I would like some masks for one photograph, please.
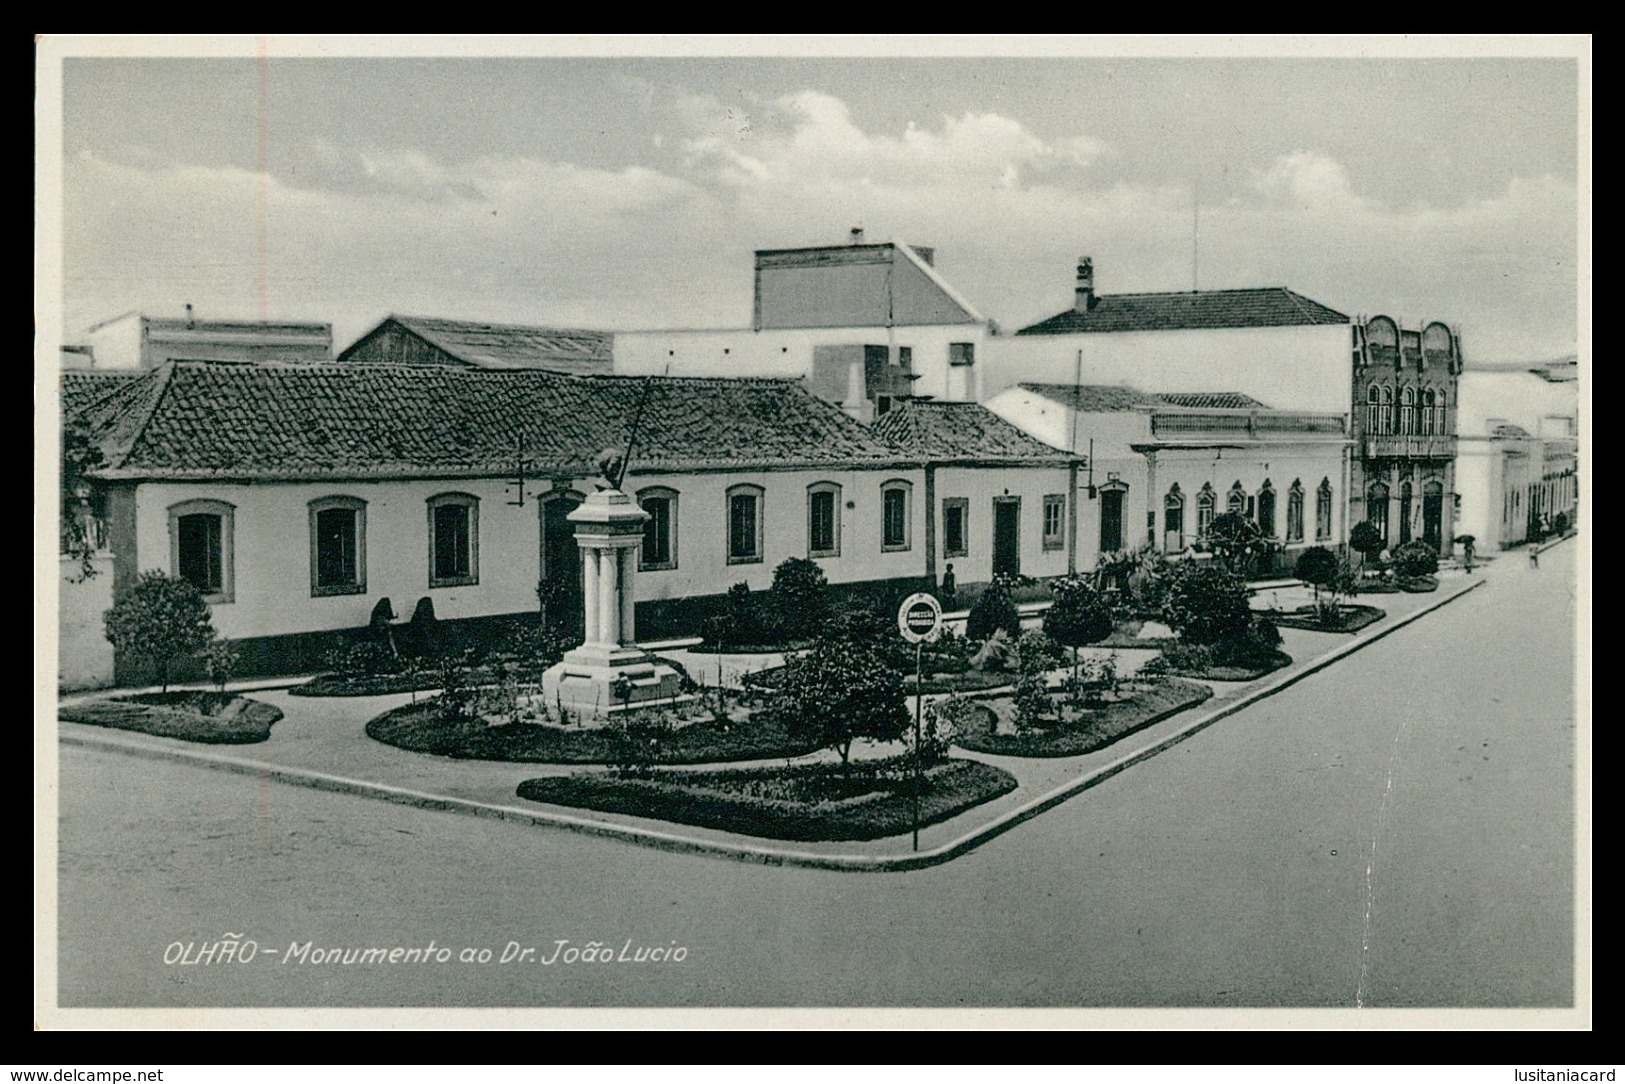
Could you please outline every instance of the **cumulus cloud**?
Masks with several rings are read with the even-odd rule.
[[[865,130],[838,97],[811,90],[741,109],[698,94],[679,101],[662,158],[618,167],[587,166],[531,153],[449,162],[416,151],[327,147],[309,175],[277,175],[132,158],[83,157],[66,164],[65,240],[69,330],[125,309],[219,297],[216,308],[333,320],[342,343],[389,310],[605,327],[744,326],[750,321],[751,249],[837,241],[862,224],[872,237],[936,245],[940,269],[982,309],[1012,328],[1069,305],[1073,259],[1091,254],[1102,292],[1188,289],[1192,280],[1192,194],[1189,187],[1115,177],[1113,149],[1083,131],[1047,140],[1010,116],[972,112],[882,131]],[[1251,166],[1242,195],[1201,212],[1200,284],[1207,287],[1283,284],[1349,313],[1381,311],[1460,322],[1482,356],[1564,353],[1574,333],[1575,188],[1553,176],[1517,179],[1493,197],[1450,206],[1390,207],[1359,193],[1342,164],[1321,152],[1300,149]]]

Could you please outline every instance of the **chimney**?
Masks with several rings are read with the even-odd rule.
[[[185,304],[186,320],[186,326],[189,331],[195,329],[194,309],[192,304],[189,302]]]
[[[1075,301],[1074,308],[1077,313],[1087,313],[1096,303],[1093,275],[1092,258],[1083,255],[1078,261],[1076,272]]]
[[[852,227],[849,232],[850,243],[854,245],[864,244],[864,227]]]

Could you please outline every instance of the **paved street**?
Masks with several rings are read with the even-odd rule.
[[[1574,544],[1545,553],[1540,571],[1503,556],[1488,586],[944,866],[909,873],[846,874],[682,856],[550,830],[439,813],[68,746],[62,748],[60,995],[63,1006],[342,1005],[1512,1006],[1567,1005],[1572,984]],[[686,948],[681,962],[589,964],[476,963],[164,965],[166,945],[210,941],[230,930],[281,950],[294,940],[326,948],[490,947],[497,956],[511,939],[549,956],[558,940]]]

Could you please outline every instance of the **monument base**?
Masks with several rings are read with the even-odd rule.
[[[546,709],[561,708],[579,717],[604,719],[624,712],[643,708],[680,704],[696,699],[695,695],[681,693],[682,676],[672,667],[631,646],[593,644],[576,647],[543,674],[541,698]],[[615,687],[622,677],[626,682],[620,690]]]

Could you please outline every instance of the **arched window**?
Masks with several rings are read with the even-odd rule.
[[[1289,489],[1287,514],[1286,537],[1287,542],[1302,542],[1304,537],[1304,491],[1300,481],[1295,478]]]
[[[1184,548],[1184,518],[1185,500],[1178,484],[1174,483],[1166,494],[1164,502],[1164,549],[1168,552],[1178,552]]]
[[[727,563],[732,564],[761,562],[763,558],[763,534],[764,490],[761,486],[742,484],[728,488],[726,495],[727,535],[728,540]]]
[[[1378,427],[1380,423],[1380,393],[1378,385],[1372,383],[1368,388],[1367,403],[1366,430],[1370,433],[1379,432]]]
[[[1197,512],[1196,533],[1199,538],[1204,537],[1208,534],[1215,515],[1216,503],[1216,495],[1209,484],[1205,483],[1197,497]]]
[[[364,593],[366,588],[366,501],[346,496],[332,496],[311,501],[309,505],[309,521],[311,564],[311,593],[313,597]]]
[[[1329,540],[1332,536],[1333,514],[1333,490],[1329,478],[1324,478],[1317,489],[1316,534],[1317,541]]]
[[[644,536],[639,563],[640,570],[654,571],[675,569],[678,565],[678,537],[677,533],[679,492],[668,487],[649,487],[638,491],[637,498],[639,505],[649,516],[644,525]]]
[[[466,493],[445,493],[429,498],[427,502],[429,545],[429,584],[430,588],[478,584],[478,498]]]
[[[834,557],[839,555],[841,532],[841,486],[831,482],[817,482],[808,487],[807,507],[808,523],[808,556],[814,558]]]
[[[1274,537],[1276,533],[1276,494],[1271,482],[1266,478],[1257,496],[1257,523],[1266,537]]]
[[[1394,429],[1394,391],[1392,387],[1385,385],[1381,387],[1381,410],[1378,431],[1382,433],[1392,433]]]
[[[1432,435],[1435,431],[1436,405],[1436,393],[1431,389],[1425,391],[1423,396],[1422,423],[1420,431],[1422,435]]]
[[[1416,399],[1416,392],[1414,388],[1407,386],[1401,390],[1400,403],[1399,433],[1407,435],[1417,432],[1415,411]]]
[[[1407,481],[1402,483],[1400,490],[1399,510],[1398,539],[1400,543],[1408,542],[1412,537],[1413,488],[1411,482]]]
[[[883,526],[882,549],[886,552],[908,550],[911,546],[911,505],[912,483],[899,479],[885,482],[881,488],[882,496]]]
[[[217,500],[198,499],[177,503],[168,509],[172,575],[187,580],[211,603],[231,603],[234,596],[233,569],[234,505]]]
[[[1229,491],[1227,499],[1227,513],[1246,515],[1247,496],[1238,479]]]
[[[1450,431],[1447,422],[1447,406],[1446,402],[1447,392],[1440,389],[1437,393],[1437,403],[1435,407],[1436,415],[1434,432],[1439,435],[1447,435]]]

